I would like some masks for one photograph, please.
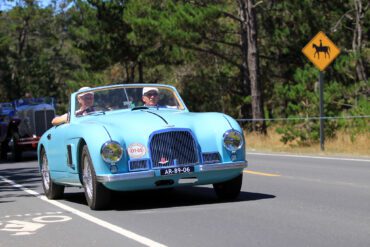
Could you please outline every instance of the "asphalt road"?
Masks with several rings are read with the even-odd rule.
[[[36,161],[33,156],[26,157],[25,161],[17,163],[0,163],[0,246],[103,246],[234,246],[262,247],[277,246],[305,246],[366,247],[370,246],[370,160],[351,158],[285,156],[287,155],[248,154],[249,166],[244,172],[242,191],[237,201],[220,203],[217,199],[211,186],[181,188],[171,191],[147,191],[131,193],[116,193],[110,209],[103,211],[91,211],[86,204],[82,188],[67,188],[64,200],[50,201],[44,198]]]

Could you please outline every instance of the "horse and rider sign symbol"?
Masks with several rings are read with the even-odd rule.
[[[328,65],[332,63],[336,57],[340,54],[340,50],[324,33],[320,31],[302,50],[303,54],[321,71],[325,70]]]

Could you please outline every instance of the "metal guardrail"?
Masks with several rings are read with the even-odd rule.
[[[347,116],[327,117],[299,117],[279,118],[272,118],[252,119],[236,119],[236,121],[241,122],[249,122],[270,121],[289,121],[306,120],[304,121],[313,120],[320,120],[320,146],[322,151],[324,151],[324,138],[325,140],[324,133],[324,127],[323,120],[328,120],[349,119],[363,119],[370,118],[370,115],[366,115],[362,116]]]
[[[351,116],[333,117],[299,117],[281,118],[271,118],[253,119],[236,119],[236,121],[241,122],[245,122],[264,121],[283,121],[302,120],[318,120],[322,119],[327,120],[346,119],[355,119],[366,118],[370,118],[370,115],[367,115],[363,116]]]

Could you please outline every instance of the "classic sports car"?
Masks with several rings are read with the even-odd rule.
[[[7,116],[3,118],[3,122],[1,124],[0,134],[1,152],[1,158],[7,160],[9,151],[11,154],[11,158],[13,161],[17,161],[21,159],[22,152],[28,150],[36,150],[37,148],[38,142],[43,133],[52,126],[51,121],[55,115],[54,101],[53,98],[45,97],[39,98],[28,98],[15,100],[13,103],[7,103],[7,108],[2,105],[3,111],[7,112]]]
[[[63,196],[65,186],[79,186],[84,188],[86,200],[91,209],[102,209],[108,206],[112,191],[127,191],[166,188],[181,186],[212,184],[219,199],[230,200],[237,198],[241,189],[243,170],[247,165],[243,132],[237,122],[229,116],[219,113],[190,113],[174,87],[161,84],[126,84],[99,87],[76,92],[71,95],[68,122],[51,128],[42,136],[38,145],[39,163],[45,195],[50,199],[57,199]],[[89,110],[82,112],[79,104],[85,97],[93,100]]]

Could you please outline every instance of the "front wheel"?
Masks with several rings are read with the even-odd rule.
[[[9,141],[8,145],[10,149],[11,155],[11,161],[16,162],[21,160],[22,154],[21,150],[18,145],[19,138],[20,138],[18,133],[17,132],[13,132]]]
[[[95,170],[87,146],[85,145],[82,150],[81,160],[82,164],[82,177],[84,190],[86,199],[88,204],[91,209],[96,210],[103,209],[107,207],[110,203],[111,191],[109,190],[103,185],[97,181]]]
[[[41,153],[41,157],[42,165],[41,167],[42,183],[44,191],[45,194],[48,199],[59,199],[63,197],[64,191],[64,186],[56,184],[52,181],[48,164],[48,161],[46,153],[44,149],[42,149]]]
[[[5,160],[7,160],[8,146],[8,142],[10,142],[6,140],[4,141],[0,144],[1,145],[0,150],[0,159]]]
[[[241,188],[243,175],[241,172],[241,174],[234,178],[230,180],[224,182],[213,184],[214,189],[219,199],[224,200],[233,200],[237,198],[239,196]]]

